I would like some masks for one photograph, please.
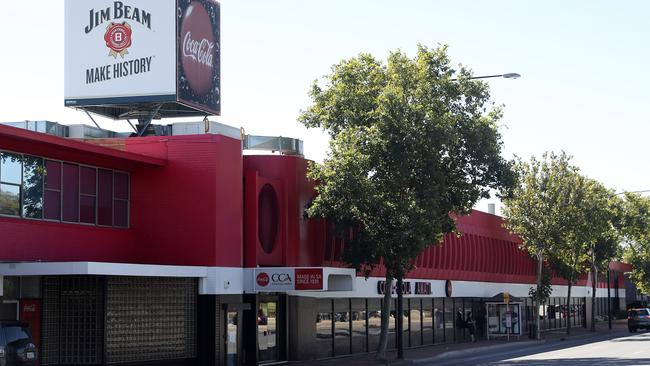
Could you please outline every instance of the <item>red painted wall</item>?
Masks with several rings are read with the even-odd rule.
[[[304,217],[304,211],[314,194],[313,183],[306,179],[307,159],[294,156],[266,155],[246,155],[244,159],[244,169],[246,176],[246,207],[245,216],[246,266],[251,267],[259,265],[304,266],[318,266],[323,265],[324,230],[323,223],[315,220],[309,220]],[[281,256],[270,258],[273,263],[268,263],[269,259],[259,254],[257,218],[258,214],[254,203],[264,182],[274,182],[281,192],[280,214],[283,236],[278,236],[280,252],[275,255]]]
[[[150,137],[126,140],[125,150],[155,156],[165,156],[168,164],[163,168],[146,168],[132,173],[131,220],[132,229],[135,233],[137,261],[143,263],[240,267],[243,262],[242,237],[242,160],[240,140],[217,135],[206,134],[168,137]]]
[[[240,140],[217,135],[174,136],[127,139],[93,140],[93,144],[104,144],[118,149],[141,154],[143,161],[130,161],[123,156],[112,156],[112,149],[101,151],[94,145],[71,142],[72,148],[62,152],[60,146],[45,143],[39,139],[69,141],[31,132],[20,139],[5,136],[0,129],[0,150],[7,150],[98,166],[129,171],[131,175],[130,228],[122,229],[4,217],[0,217],[0,261],[90,261],[240,267],[243,262],[242,237],[242,160]],[[149,163],[147,156],[162,158]]]
[[[0,217],[0,260],[5,261],[92,261],[115,262],[130,262],[134,257],[134,231],[126,229],[108,228],[77,224],[71,224],[34,220]]]

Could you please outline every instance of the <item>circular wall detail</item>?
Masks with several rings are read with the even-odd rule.
[[[273,187],[269,184],[265,184],[260,191],[258,198],[258,236],[262,249],[267,253],[271,253],[274,249],[277,241],[277,237],[279,222],[278,201],[276,193]]]

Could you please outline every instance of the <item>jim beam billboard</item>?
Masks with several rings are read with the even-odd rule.
[[[165,112],[178,107],[179,115],[191,115],[220,114],[220,7],[218,2],[210,0],[65,0],[65,105],[73,107],[143,105],[147,103],[165,103]]]

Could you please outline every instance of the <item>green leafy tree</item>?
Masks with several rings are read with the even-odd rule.
[[[503,200],[504,206],[503,212],[507,228],[518,235],[522,240],[522,247],[528,251],[537,261],[537,283],[535,289],[531,289],[530,293],[538,308],[550,296],[550,276],[544,275],[546,265],[553,259],[554,251],[567,241],[566,233],[574,225],[571,221],[574,210],[575,192],[574,185],[578,176],[578,168],[570,163],[570,157],[563,152],[559,156],[551,152],[543,155],[541,160],[532,157],[529,163],[518,159],[515,168],[518,179],[511,195]],[[541,338],[539,316],[536,323],[537,339]]]
[[[386,64],[366,53],[334,64],[324,87],[315,82],[310,93],[312,103],[298,118],[306,127],[318,127],[328,131],[330,138],[330,152],[322,164],[311,164],[309,172],[310,178],[318,181],[317,195],[307,210],[308,216],[327,219],[332,224],[337,235],[345,240],[344,260],[367,275],[376,265],[383,264],[386,270],[386,288],[382,312],[382,323],[378,357],[385,358],[392,282],[397,279],[398,308],[402,302],[400,289],[404,275],[413,269],[413,260],[429,245],[440,243],[444,234],[456,230],[452,213],[467,214],[478,199],[489,196],[489,189],[501,190],[513,183],[511,164],[501,157],[501,138],[496,126],[502,115],[500,107],[489,109],[489,93],[486,83],[470,79],[471,72],[462,66],[457,73],[451,66],[446,47],[431,49],[420,45],[416,56],[411,58],[399,51],[390,53]],[[398,316],[398,332],[402,317]]]
[[[596,279],[595,274],[603,268],[607,268],[608,264],[616,254],[618,232],[616,228],[618,221],[618,199],[613,195],[613,191],[607,189],[597,181],[576,174],[573,186],[573,192],[570,196],[570,203],[566,213],[569,218],[569,225],[562,237],[563,241],[555,244],[550,260],[556,274],[568,281],[567,304],[570,304],[572,286],[577,280],[579,276],[586,273],[589,268],[593,278],[592,284],[595,290]],[[594,325],[594,315],[595,297],[592,300],[592,328]],[[571,322],[567,322],[567,334],[570,334]],[[592,296],[596,295],[594,289]]]
[[[586,226],[584,227],[588,250],[588,258],[587,263],[589,263],[592,283],[591,322],[591,331],[595,331],[596,293],[597,276],[599,272],[609,271],[609,265],[611,260],[619,256],[619,244],[621,240],[621,223],[622,203],[619,197],[615,196],[613,191],[606,188],[600,183],[592,181],[585,209],[587,216]]]
[[[650,293],[650,198],[634,193],[626,193],[623,202],[621,231],[623,235],[623,254],[624,260],[632,265],[633,269],[630,275],[630,279],[641,292],[648,294]]]

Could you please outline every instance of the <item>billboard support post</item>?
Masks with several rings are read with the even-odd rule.
[[[97,128],[101,129],[101,128],[95,120],[90,114],[88,111],[85,111],[86,115],[90,118]]]
[[[154,109],[147,118],[139,119],[138,122],[138,126],[139,132],[138,130],[137,134],[139,137],[143,135],[147,128],[150,124],[162,106],[162,104],[159,104],[154,107]]]

